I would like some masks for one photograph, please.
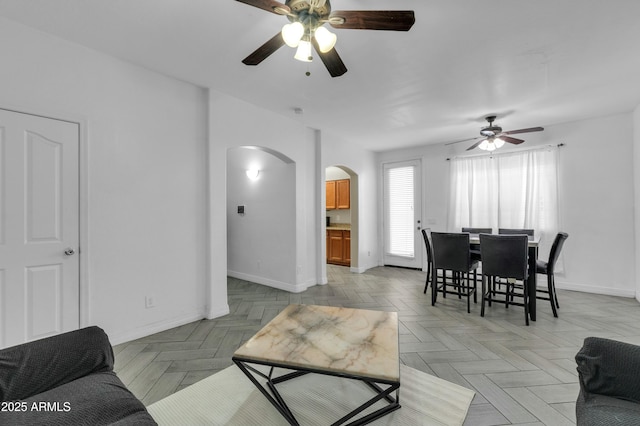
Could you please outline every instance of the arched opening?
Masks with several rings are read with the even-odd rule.
[[[357,271],[359,264],[359,252],[358,248],[359,234],[358,176],[352,169],[342,165],[336,165],[325,168],[325,190],[326,234],[325,257],[326,263],[345,266]],[[345,190],[348,195],[345,200]]]
[[[296,291],[296,264],[291,260],[296,258],[296,163],[285,155],[272,149],[254,146],[243,146],[229,149],[227,155],[227,274],[233,277],[290,291]]]

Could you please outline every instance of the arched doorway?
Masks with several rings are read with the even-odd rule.
[[[227,157],[227,274],[233,277],[293,292],[301,291],[296,286],[296,166],[294,161],[282,153],[265,147],[249,146],[228,149]]]
[[[352,271],[358,271],[359,259],[358,243],[359,239],[358,175],[351,169],[342,165],[336,165],[325,168],[325,190],[326,234],[325,257],[326,263],[350,267]],[[348,195],[345,200],[345,190]]]

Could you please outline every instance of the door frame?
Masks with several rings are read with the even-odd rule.
[[[423,225],[422,220],[423,202],[422,185],[423,187],[422,176],[423,172],[422,167],[422,160],[418,158],[393,161],[385,161],[381,163],[380,170],[380,174],[381,182],[380,186],[381,202],[380,230],[381,264],[385,265],[403,267],[414,269],[423,269],[424,265],[423,247],[422,238],[420,231]],[[395,263],[387,263],[387,231],[386,190],[386,171],[389,166],[415,166],[416,174],[414,184],[414,209],[415,213],[414,218],[414,261],[406,261],[399,256],[394,257],[399,261]]]
[[[37,107],[0,103],[0,109],[8,111],[77,124],[79,131],[78,137],[79,141],[78,164],[78,188],[79,246],[77,252],[79,264],[79,328],[89,326],[89,274],[88,267],[89,247],[88,218],[89,214],[88,203],[88,151],[87,147],[88,135],[88,118],[84,116]]]

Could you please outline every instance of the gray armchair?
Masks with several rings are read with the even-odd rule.
[[[580,390],[576,405],[577,425],[587,426],[640,425],[640,346],[597,337],[589,337],[584,340],[583,346],[576,356],[577,370],[579,374]]]

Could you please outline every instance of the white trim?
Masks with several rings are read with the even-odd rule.
[[[558,289],[588,293],[605,295],[629,298],[636,298],[635,290],[631,289],[608,288],[582,284],[565,282],[556,280],[556,288]],[[546,280],[539,280],[538,281],[539,286],[546,287]]]
[[[240,272],[228,270],[227,272],[228,276],[239,279],[251,282],[294,293],[299,293],[303,292],[312,286],[317,284],[312,280],[307,280],[306,282],[298,284],[294,284],[270,279]]]
[[[121,333],[113,334],[108,337],[112,345],[116,345],[149,336],[153,334],[168,330],[177,327],[197,321],[202,320],[204,317],[203,313],[190,313],[167,320],[154,323]]]
[[[206,315],[206,319],[213,319],[221,317],[226,315],[230,313],[230,309],[228,303],[224,303],[223,305],[214,307],[208,307]]]

